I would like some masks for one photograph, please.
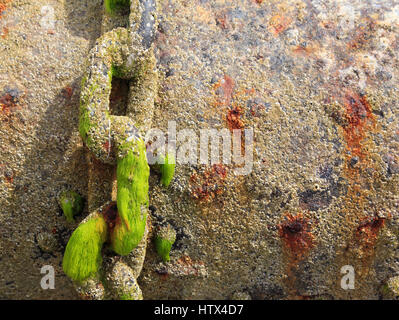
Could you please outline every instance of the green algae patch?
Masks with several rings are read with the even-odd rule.
[[[169,225],[159,227],[159,228],[154,240],[155,242],[155,247],[157,252],[164,262],[170,261],[170,253],[172,246],[174,243],[176,239],[176,233],[173,227],[168,224]]]
[[[65,191],[60,194],[59,200],[59,204],[68,222],[74,222],[74,217],[82,212],[84,204],[84,200],[77,192],[68,190],[70,191]]]
[[[173,155],[167,154],[164,160],[164,163],[160,165],[161,179],[161,184],[166,187],[168,187],[173,178],[175,171],[175,162],[174,157],[172,161],[172,159]]]
[[[106,222],[102,216],[96,216],[81,224],[78,227],[73,233],[70,238],[66,248],[63,260],[63,269],[66,275],[74,281],[81,282],[89,278],[96,277],[102,263],[101,249],[107,238],[107,226]]]
[[[125,154],[117,160],[117,206],[120,219],[114,228],[111,237],[111,241],[112,249],[118,254],[123,255],[127,255],[139,244],[143,237],[145,230],[149,200],[148,195],[149,183],[148,185],[149,171],[149,167],[147,162],[145,145],[142,139],[138,139],[130,143],[125,147],[126,151],[121,153]]]
[[[109,14],[113,14],[117,11],[124,9],[128,9],[130,5],[130,0],[105,0],[104,4],[105,6],[106,12]]]

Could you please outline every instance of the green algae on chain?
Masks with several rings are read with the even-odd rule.
[[[66,247],[63,260],[63,269],[66,275],[76,282],[81,282],[87,279],[96,277],[99,271],[102,261],[101,250],[103,245],[107,238],[107,224],[103,217],[97,214],[82,223],[81,223],[71,236]]]
[[[112,72],[113,65],[121,65],[124,58],[122,51],[127,50],[127,45],[129,37],[127,30],[122,28],[118,28],[109,32],[104,35],[97,41],[97,45],[89,52],[88,64],[91,66],[87,71],[82,80],[82,88],[80,106],[79,131],[82,138],[86,145],[94,154],[99,159],[106,163],[114,163],[115,160],[109,149],[104,147],[110,143],[111,124],[109,110],[109,97],[111,92]]]
[[[74,191],[69,190],[61,193],[58,201],[61,208],[68,222],[74,222],[74,216],[79,214],[83,211],[84,200],[79,194]]]
[[[138,103],[136,112],[142,112],[141,109],[151,109],[153,102],[156,89],[157,80],[152,70],[155,66],[153,54],[151,50],[142,50],[138,49],[139,45],[131,45],[131,41],[136,42],[140,40],[131,38],[126,28],[117,28],[105,34],[97,41],[96,45],[90,52],[88,60],[89,67],[83,78],[80,106],[79,132],[85,144],[96,157],[104,163],[115,164],[116,158],[111,148],[113,136],[111,130],[118,130],[120,125],[126,125],[128,130],[135,126],[129,116],[119,116],[117,117],[110,115],[109,104],[109,99],[111,91],[112,77],[117,77],[125,79],[132,79],[140,83],[150,84],[150,88],[145,87],[146,93],[140,95],[142,103]],[[145,79],[150,76],[155,78],[152,80]],[[149,104],[142,105],[145,100]],[[139,123],[146,122],[141,119]],[[146,100],[150,96],[150,102]],[[123,117],[124,121],[119,120]]]
[[[160,181],[161,183],[164,187],[168,187],[170,184],[174,176],[176,163],[175,160],[175,155],[167,152],[166,156],[162,155],[156,155],[156,159],[155,164],[151,165],[151,169],[161,175]]]
[[[167,154],[164,159],[163,164],[160,165],[161,177],[161,184],[166,187],[168,187],[173,178],[175,171],[175,159],[170,159],[174,156]]]
[[[79,226],[70,239],[64,257],[65,263],[64,272],[75,281],[82,281],[97,274],[101,260],[101,246],[107,238],[111,247],[116,253],[124,256],[129,255],[140,243],[146,235],[146,226],[148,211],[149,168],[146,156],[146,146],[140,135],[149,129],[158,83],[155,57],[152,48],[153,30],[156,25],[153,14],[155,9],[154,1],[118,1],[105,1],[105,7],[108,12],[130,4],[133,11],[134,21],[139,16],[143,15],[139,26],[128,29],[117,28],[105,34],[97,40],[95,47],[91,50],[87,62],[89,66],[82,80],[79,131],[84,143],[97,159],[105,163],[117,164],[117,215],[110,225],[105,222],[103,238],[90,229],[86,230],[87,237],[92,237],[98,244],[98,263],[95,267],[94,253],[83,252],[82,244],[87,240],[80,232],[88,222]],[[133,80],[129,100],[126,116],[110,115],[109,102],[113,77]],[[141,290],[122,290],[116,295],[122,299],[142,299]],[[169,184],[174,172],[174,165],[168,164],[165,174],[165,184]],[[84,265],[89,258],[90,270]],[[95,251],[93,245],[88,251]],[[106,220],[102,215],[99,219]]]
[[[169,224],[165,225],[167,226],[160,226],[158,229],[154,240],[157,253],[158,253],[163,260],[165,262],[170,261],[170,253],[172,246],[174,243],[176,239],[176,232],[173,227]]]
[[[105,0],[104,3],[105,9],[107,13],[112,14],[113,14],[118,10],[129,8],[130,4],[130,0]]]
[[[149,200],[148,193],[149,185],[148,181],[149,177],[149,167],[147,162],[145,145],[143,139],[133,139],[133,141],[127,143],[121,148],[126,150],[120,152],[124,155],[117,160],[117,206],[120,219],[115,226],[111,235],[111,245],[113,250],[120,255],[127,255],[139,244],[143,237],[145,230],[148,211]]]

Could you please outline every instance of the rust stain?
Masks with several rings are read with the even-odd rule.
[[[302,213],[299,213],[295,216],[291,214],[287,213],[285,217],[285,221],[278,225],[279,236],[283,241],[285,250],[286,250],[290,258],[290,262],[295,265],[305,257],[309,251],[314,245],[314,237],[311,231],[311,224],[310,219],[304,217]]]
[[[193,198],[203,201],[211,201],[219,195],[223,193],[224,187],[224,181],[226,178],[228,173],[227,169],[224,165],[220,164],[215,164],[201,174],[195,173],[190,177],[190,192]]]
[[[245,148],[245,136],[242,132],[245,127],[245,110],[249,100],[253,98],[256,94],[256,90],[253,88],[236,88],[236,84],[234,79],[227,75],[224,75],[224,77],[213,85],[213,98],[210,104],[215,111],[220,114],[222,120],[226,123],[226,127],[231,131],[236,130],[241,130],[241,150],[244,152]]]
[[[72,87],[68,86],[64,88],[63,87],[62,93],[65,98],[70,99],[71,99],[72,95],[73,95],[73,91],[74,91]]]
[[[111,201],[108,206],[104,208],[102,212],[101,213],[105,220],[108,226],[110,232],[108,233],[111,234],[112,234],[113,229],[120,219],[118,213],[117,204],[115,201]]]
[[[7,5],[13,0],[0,0],[0,19],[2,19],[3,12],[7,9]],[[6,38],[9,32],[9,30],[7,26],[3,26],[1,36],[3,39]]]
[[[110,141],[106,141],[102,146],[104,150],[108,152],[108,155],[111,151],[112,143],[111,145]]]
[[[7,183],[12,184],[14,180],[14,173],[12,172],[8,173],[10,172],[5,172],[4,174],[4,178]]]
[[[370,217],[369,208],[368,194],[373,191],[371,186],[377,177],[378,171],[372,159],[372,151],[374,143],[370,137],[370,133],[375,132],[377,127],[376,118],[372,111],[372,107],[366,96],[351,90],[346,90],[340,100],[343,109],[342,113],[335,114],[342,129],[342,133],[345,143],[344,155],[345,159],[343,175],[348,182],[348,189],[344,201],[346,221],[348,225],[353,230],[353,236],[348,239],[348,244],[344,252],[343,258],[348,261],[358,260],[361,267],[358,271],[360,276],[367,276],[374,256],[375,246],[381,230],[385,224],[386,218],[382,218],[377,215]]]
[[[217,105],[222,106],[229,106],[233,97],[233,93],[235,88],[235,83],[234,79],[227,75],[224,75],[223,79],[220,80],[216,83],[215,83],[213,87],[216,92],[218,89],[222,91],[219,95],[221,95],[222,99],[218,98]]]
[[[217,108],[225,113],[222,116],[226,122],[227,126],[231,131],[235,129],[243,129],[245,125],[242,117],[244,113],[244,110],[242,106],[242,100],[248,100],[249,96],[254,95],[255,91],[254,89],[236,90],[235,80],[227,75],[224,75],[223,79],[219,80],[213,87],[217,96],[213,106]]]
[[[186,275],[191,275],[198,276],[199,274],[199,268],[205,265],[202,261],[193,261],[191,257],[184,255],[177,260],[176,264],[180,267],[180,271],[181,271]]]
[[[375,252],[377,241],[379,237],[381,231],[385,226],[387,218],[381,217],[375,215],[371,217],[366,217],[361,219],[354,233],[353,237],[348,245],[346,249],[346,254],[351,253],[355,256],[355,259],[359,260],[359,266],[357,270],[359,276],[364,277],[368,275],[373,261],[375,256]],[[347,257],[348,261],[354,261],[351,259]]]
[[[355,34],[353,38],[348,44],[348,48],[351,49],[365,49],[371,40],[375,37],[375,33],[377,29],[375,21],[369,17],[367,17],[365,23],[362,24],[356,29]]]
[[[347,125],[344,126],[344,136],[346,143],[347,149],[349,149],[352,155],[358,156],[363,160],[366,156],[366,150],[364,149],[362,144],[368,131],[375,127],[375,117],[372,111],[372,109],[365,95],[361,96],[356,93],[348,91],[345,96],[344,100],[345,114]]]
[[[368,133],[374,129],[376,124],[375,118],[370,105],[367,100],[366,96],[362,96],[354,92],[348,91],[344,97],[344,115],[343,134],[345,142],[345,164],[343,173],[349,183],[349,187],[346,197],[347,218],[348,222],[354,224],[361,218],[365,210],[365,201],[367,190],[363,185],[369,178],[365,175],[365,170],[373,167],[370,152],[367,147],[368,137]]]
[[[18,106],[18,105],[20,98],[19,92],[18,94],[13,94],[12,91],[7,92],[7,89],[6,92],[1,96],[0,97],[0,119],[4,121],[8,121],[12,118],[13,112]]]
[[[367,252],[373,253],[378,236],[380,231],[385,225],[386,219],[378,216],[375,216],[370,218],[366,218],[362,220],[357,229],[355,235],[358,242],[362,246],[362,251]]]
[[[301,56],[308,57],[313,57],[316,51],[316,48],[311,47],[307,46],[299,45],[297,46],[295,46],[292,50],[293,53]]]
[[[12,0],[0,0],[0,20],[2,17],[2,15],[5,10],[6,10],[7,6]]]
[[[280,14],[275,14],[269,21],[269,30],[276,36],[283,32],[288,28],[292,21],[292,19],[291,18]]]
[[[9,32],[9,29],[7,27],[3,27],[1,36],[3,39],[6,38]]]
[[[241,118],[243,111],[242,107],[238,105],[234,105],[231,109],[228,110],[226,118],[228,126],[228,127],[230,130],[231,131],[235,129],[243,129],[244,127],[244,123]]]
[[[169,278],[169,274],[168,270],[164,269],[160,270],[155,270],[156,273],[160,276],[161,280],[165,281],[166,280]]]
[[[229,28],[230,26],[228,18],[226,13],[221,13],[217,15],[215,19],[216,21],[216,25],[220,27],[221,29],[225,30]]]
[[[295,215],[288,213],[284,216],[284,221],[279,224],[278,227],[279,236],[283,243],[283,251],[287,260],[286,267],[287,279],[286,277],[285,283],[291,297],[298,297],[296,286],[296,280],[295,271],[298,267],[298,264],[307,256],[309,252],[315,245],[315,238],[312,232],[311,220],[306,217],[300,212]]]

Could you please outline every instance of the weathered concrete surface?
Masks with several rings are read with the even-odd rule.
[[[161,2],[160,22],[156,52],[163,79],[152,126],[166,131],[169,119],[176,121],[178,130],[190,128],[199,134],[201,128],[253,128],[255,133],[253,170],[249,176],[233,176],[233,166],[178,166],[175,178],[168,191],[159,186],[157,175],[151,176],[152,223],[167,220],[177,229],[177,239],[169,264],[163,264],[155,252],[153,243],[149,242],[144,268],[138,280],[145,299],[173,298],[180,299],[206,298],[219,299],[250,295],[254,299],[319,298],[382,298],[386,281],[399,274],[398,176],[399,172],[398,63],[399,4],[394,1],[344,1],[166,0]],[[57,204],[57,194],[66,188],[75,189],[88,199],[88,158],[78,133],[78,102],[85,57],[101,32],[101,1],[14,1],[1,1],[0,36],[0,101],[1,105],[0,208],[0,298],[58,299],[78,297],[60,265],[66,242],[75,226],[67,224]],[[56,290],[41,290],[40,267],[51,264],[56,270]],[[351,264],[356,270],[355,290],[342,290],[340,268]],[[46,4],[54,9],[55,26],[47,23],[48,11],[41,11]],[[104,191],[113,183],[104,180]]]

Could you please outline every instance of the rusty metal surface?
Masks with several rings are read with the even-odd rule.
[[[352,1],[170,0],[161,2],[160,24],[156,40],[156,54],[162,79],[152,126],[167,131],[169,121],[176,121],[177,130],[209,128],[254,129],[254,161],[251,173],[246,176],[233,175],[234,165],[178,165],[175,178],[168,191],[160,187],[156,176],[151,177],[152,222],[169,221],[177,230],[177,241],[171,253],[171,263],[162,264],[151,242],[139,282],[145,299],[169,298],[184,299],[200,298],[223,299],[248,294],[254,299],[314,298],[375,299],[385,297],[381,289],[389,279],[399,274],[398,176],[399,172],[398,53],[399,2],[393,1]],[[60,264],[65,245],[73,228],[62,218],[56,199],[58,193],[67,186],[87,197],[87,153],[78,134],[78,100],[84,60],[101,31],[101,1],[14,1],[0,1],[0,105],[0,139],[2,150],[0,157],[0,298],[77,298],[70,282],[63,273]],[[40,267],[46,264],[56,267],[56,290],[40,289]],[[350,264],[356,269],[356,290],[342,290],[340,268]],[[42,23],[48,12],[41,12],[44,5],[54,8],[54,25]],[[104,182],[112,187],[105,167]]]

